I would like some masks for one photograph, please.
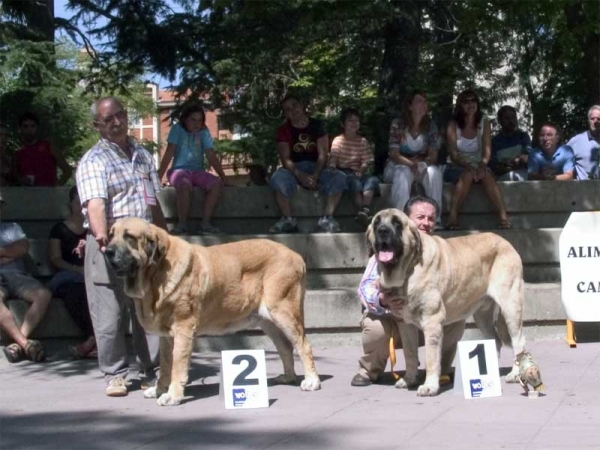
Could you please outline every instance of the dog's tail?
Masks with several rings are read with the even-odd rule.
[[[497,351],[499,353],[502,346],[512,347],[512,342],[506,321],[497,303],[492,298],[487,298],[473,315],[474,320],[477,326],[483,334],[486,339],[495,339]]]

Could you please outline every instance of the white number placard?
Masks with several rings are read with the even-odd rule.
[[[492,397],[502,396],[502,389],[499,372],[499,364],[496,349],[496,345],[494,340],[475,340],[473,341],[460,341],[458,344],[458,359],[456,369],[454,387],[454,393],[458,394],[462,393],[466,399]]]
[[[266,369],[265,355],[264,350],[241,350],[237,351],[221,351],[221,389],[225,402],[225,408],[230,409],[260,408],[269,406],[269,402]]]

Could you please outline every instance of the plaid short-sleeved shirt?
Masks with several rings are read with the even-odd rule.
[[[105,139],[101,139],[83,156],[78,165],[76,174],[77,186],[85,217],[84,226],[89,228],[89,220],[87,212],[87,202],[94,198],[101,198],[106,200],[107,225],[109,229],[117,220],[127,217],[137,217],[152,222],[152,216],[151,211],[145,200],[143,180],[148,178],[154,187],[155,193],[160,192],[160,183],[152,157],[150,153],[130,138],[129,144],[133,149],[131,161],[117,145]]]

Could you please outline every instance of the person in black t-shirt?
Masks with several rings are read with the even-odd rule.
[[[50,288],[55,296],[63,299],[66,308],[73,319],[82,330],[86,337],[85,341],[76,346],[70,347],[71,354],[76,358],[97,357],[95,338],[88,305],[84,277],[84,247],[87,232],[83,226],[84,218],[76,185],[69,192],[69,198],[70,214],[65,220],[54,225],[50,232],[49,239],[49,255],[50,263],[57,271],[50,283]]]
[[[270,228],[270,233],[288,233],[297,231],[296,219],[292,217],[290,201],[299,185],[308,190],[319,192],[326,198],[324,214],[318,221],[318,227],[320,231],[329,232],[338,232],[340,228],[333,215],[343,193],[347,188],[345,176],[342,172],[325,167],[327,160],[329,148],[328,136],[321,121],[308,116],[302,103],[295,96],[287,96],[281,103],[284,114],[287,120],[276,132],[277,148],[282,165],[272,176],[269,184],[275,192],[276,202],[282,212],[282,216],[277,223]]]

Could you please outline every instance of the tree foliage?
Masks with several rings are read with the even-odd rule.
[[[36,8],[50,2],[2,1],[0,5],[6,20],[0,24],[0,121],[7,126],[9,133],[9,147],[13,150],[19,146],[17,127],[18,118],[24,113],[30,111],[40,116],[40,133],[43,137],[50,138],[56,146],[61,147],[67,156],[76,159],[97,140],[97,134],[91,126],[89,111],[91,103],[101,95],[122,95],[130,106],[143,114],[152,113],[154,106],[151,100],[144,93],[145,87],[139,78],[130,80],[126,84],[106,73],[99,75],[88,52],[83,52],[69,39],[48,40],[43,27],[30,26],[42,16],[44,25],[47,18],[43,12],[39,12]],[[104,82],[91,84],[87,81],[95,77],[102,78]]]
[[[374,140],[380,157],[385,154],[390,119],[397,114],[402,97],[413,88],[425,89],[441,126],[450,116],[454,95],[468,86],[478,90],[485,110],[491,117],[503,102],[515,103],[525,114],[521,121],[535,129],[544,121],[553,120],[565,127],[567,136],[585,126],[585,109],[599,102],[600,8],[596,2],[581,0],[550,0],[536,3],[517,0],[373,0],[365,2],[334,0],[278,0],[262,1],[240,0],[69,0],[69,5],[76,17],[68,23],[58,21],[76,41],[91,48],[87,37],[74,23],[86,29],[95,45],[86,77],[89,91],[101,92],[117,85],[125,88],[149,71],[171,79],[180,95],[200,99],[209,94],[212,107],[219,109],[222,122],[239,125],[255,137],[255,146],[266,145],[263,136],[272,136],[274,128],[282,121],[279,102],[286,93],[293,92],[306,99],[312,114],[333,118],[343,105],[359,106],[364,113],[365,134]]]

